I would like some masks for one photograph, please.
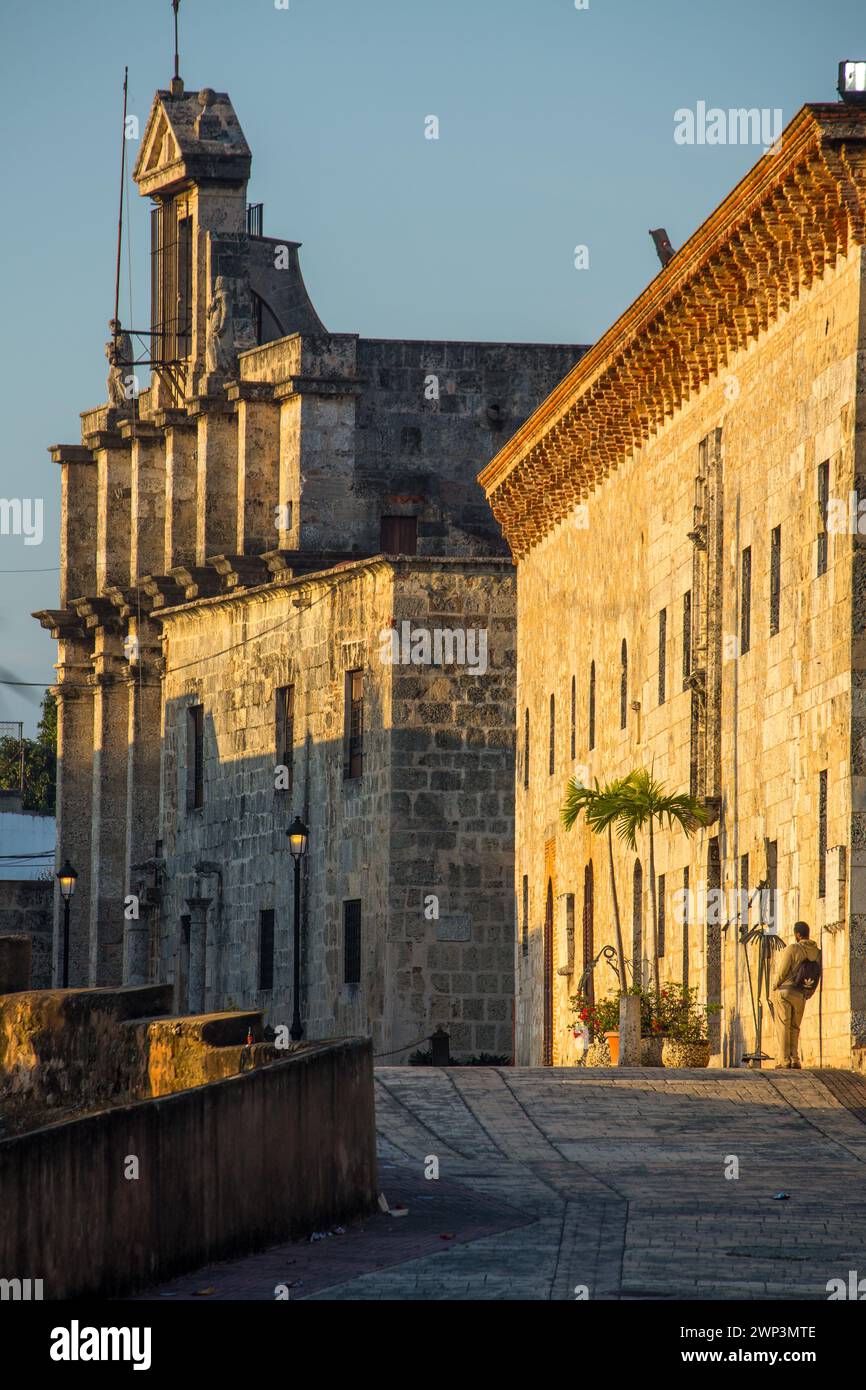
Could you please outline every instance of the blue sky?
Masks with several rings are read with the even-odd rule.
[[[328,329],[371,336],[529,341],[593,342],[659,270],[647,229],[663,225],[678,247],[762,153],[749,146],[682,146],[673,140],[675,110],[697,106],[782,108],[786,124],[805,101],[834,100],[837,60],[866,56],[866,21],[861,0],[734,0],[712,6],[689,0],[593,0],[579,11],[572,0],[289,0],[288,10],[268,0],[181,0],[181,71],[188,85],[229,91],[254,156],[250,200],[265,203],[265,232],[303,241],[302,268],[314,303]],[[4,305],[0,498],[44,498],[44,538],[40,546],[0,534],[0,663],[23,681],[51,682],[55,647],[28,614],[57,604],[59,470],[46,455],[48,444],[79,440],[79,412],[106,399],[104,345],[113,304],[122,72],[130,64],[130,109],[144,125],[154,90],[171,76],[173,43],[171,0],[48,0],[40,5],[4,5],[0,25],[0,75],[4,97],[3,176],[6,212],[0,223]],[[129,249],[125,244],[121,317],[143,327],[148,321],[147,203],[130,187]],[[23,719],[32,730],[36,705],[0,684],[0,719]],[[574,247],[589,247],[589,269],[575,270]],[[439,117],[439,140],[423,136],[428,115]]]

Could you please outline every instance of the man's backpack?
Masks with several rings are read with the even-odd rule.
[[[801,991],[806,999],[810,999],[816,991],[820,982],[822,970],[820,952],[815,960],[803,959],[796,966],[791,981],[791,987]]]

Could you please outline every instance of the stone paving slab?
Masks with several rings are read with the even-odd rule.
[[[819,1071],[473,1068],[384,1067],[376,1071],[381,1186],[411,1208],[406,1218],[376,1217],[317,1245],[291,1244],[181,1279],[146,1296],[193,1297],[195,1288],[217,1286],[214,1298],[272,1298],[276,1283],[293,1282],[291,1297],[303,1300],[572,1300],[585,1289],[592,1300],[827,1299],[826,1282],[866,1266],[866,1081],[848,1072]],[[431,1155],[439,1161],[439,1181],[423,1176]],[[738,1177],[725,1177],[736,1158]]]

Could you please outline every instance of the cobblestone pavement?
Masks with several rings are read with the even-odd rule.
[[[410,1214],[401,1218],[378,1215],[315,1244],[296,1242],[178,1279],[143,1296],[195,1297],[205,1287],[211,1299],[273,1299],[276,1284],[288,1282],[292,1299],[566,1300],[584,1285],[590,1299],[827,1299],[826,1281],[866,1267],[866,1081],[845,1072],[695,1071],[481,1068],[448,1070],[388,1067],[376,1071],[381,1186],[392,1204],[405,1202]],[[431,1156],[438,1158],[440,1180],[427,1180],[424,1167]]]

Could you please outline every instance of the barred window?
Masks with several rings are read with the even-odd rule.
[[[588,728],[588,746],[590,751],[594,749],[595,745],[596,688],[596,677],[595,662],[593,661],[590,668],[589,693]]]
[[[750,904],[749,899],[749,879],[750,871],[749,854],[745,853],[740,856],[740,909],[739,913],[740,925],[747,928],[749,923]]]
[[[683,869],[683,898],[682,921],[682,982],[685,988],[689,988],[690,940],[689,896],[690,882],[690,871],[688,866]]]
[[[666,698],[666,673],[667,619],[666,609],[662,609],[659,614],[658,657],[658,705],[664,705]]]
[[[633,983],[640,984],[642,979],[643,936],[643,873],[641,864],[639,860],[635,860],[633,871],[632,896],[632,969]]]
[[[259,916],[258,986],[260,991],[272,990],[274,981],[274,927],[275,915],[273,910],[269,909],[260,911]]]
[[[818,897],[823,899],[826,895],[826,865],[827,843],[827,797],[828,793],[827,776],[827,770],[822,770],[819,774],[818,825]]]
[[[343,903],[344,949],[344,984],[358,984],[361,980],[361,900],[348,900]]]
[[[555,770],[555,698],[553,694],[550,695],[549,716],[549,775],[553,775]]]
[[[204,713],[202,704],[189,707],[187,714],[187,810],[202,809],[204,802]]]
[[[528,956],[529,952],[529,899],[528,876],[523,874],[522,881],[522,922],[521,926],[522,940],[522,952],[524,956]]]
[[[781,526],[776,526],[771,534],[770,569],[770,604],[769,621],[770,635],[778,634],[780,627],[781,569]]]
[[[524,722],[524,757],[523,782],[524,788],[529,788],[530,766],[530,715],[528,706],[525,711]]]
[[[751,617],[751,546],[743,549],[741,559],[741,607],[740,654],[745,655],[750,649]]]
[[[682,660],[682,672],[683,682],[686,683],[691,673],[692,660],[691,645],[692,610],[692,595],[691,590],[687,590],[683,597],[682,642],[683,651]]]
[[[823,576],[827,571],[828,557],[828,535],[827,530],[830,481],[829,474],[830,464],[828,460],[821,463],[818,468],[818,483],[819,529],[817,541],[817,577]]]
[[[657,951],[659,958],[665,956],[666,912],[665,908],[666,880],[665,873],[658,876],[657,899]]]
[[[623,639],[621,645],[621,668],[620,691],[620,728],[625,730],[627,723],[628,668],[627,641]]]
[[[275,697],[275,737],[277,765],[287,768],[286,789],[290,794],[293,788],[294,734],[294,721],[295,689],[293,684],[276,690]]]
[[[767,926],[774,928],[778,927],[777,899],[778,885],[778,842],[774,840],[767,845],[767,877],[768,881],[767,896],[762,917]]]
[[[363,769],[364,702],[363,693],[364,674],[362,670],[355,670],[346,672],[345,720],[345,754],[344,775],[347,780],[361,777]]]
[[[570,756],[572,761],[576,758],[576,679],[574,674],[571,679],[570,731]]]

